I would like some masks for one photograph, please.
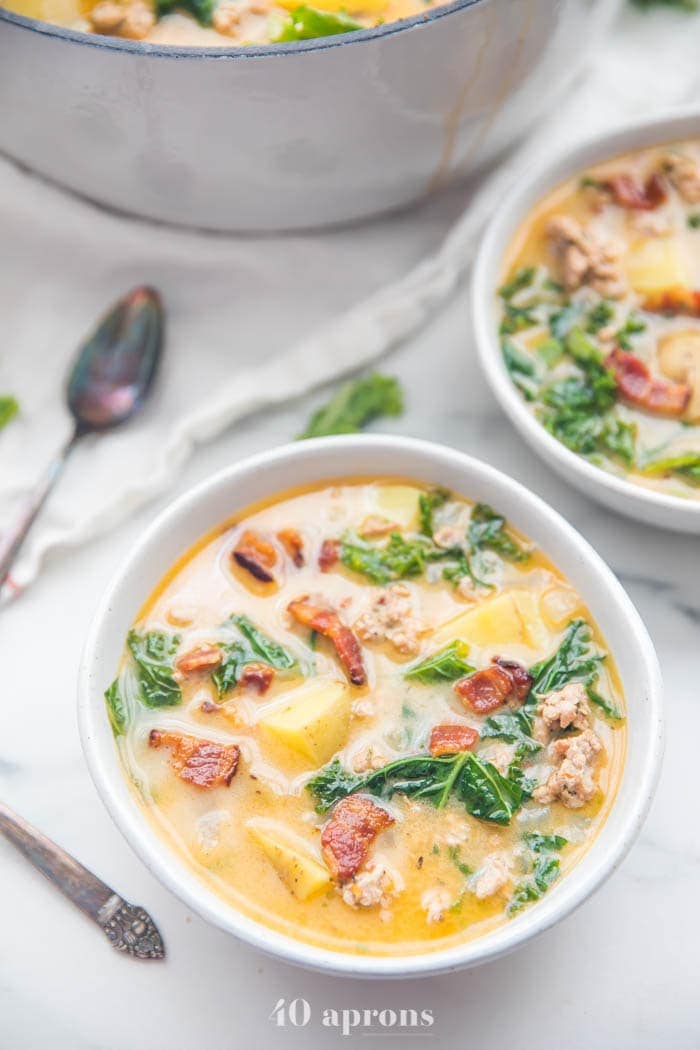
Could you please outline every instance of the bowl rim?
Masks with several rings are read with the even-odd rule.
[[[634,842],[649,809],[659,776],[663,746],[662,688],[661,673],[654,646],[636,608],[613,572],[584,538],[561,515],[523,485],[480,460],[443,445],[411,438],[360,435],[318,439],[281,446],[245,459],[205,479],[167,506],[141,535],[111,579],[97,607],[85,643],[78,676],[78,720],[81,743],[91,777],[113,821],[136,854],[167,889],[206,920],[265,953],[312,970],[353,977],[408,978],[446,973],[497,959],[557,923],[587,899],[619,865]],[[257,471],[291,465],[302,457],[319,461],[318,481],[353,475],[351,470],[332,471],[321,465],[341,449],[350,455],[361,450],[366,459],[368,448],[372,455],[397,453],[462,473],[466,483],[496,484],[516,500],[535,524],[567,548],[567,557],[585,567],[612,608],[629,645],[636,654],[648,701],[648,731],[640,757],[642,772],[632,788],[620,834],[582,873],[581,863],[558,885],[556,893],[489,934],[443,950],[400,956],[364,956],[322,948],[299,941],[244,915],[213,891],[196,874],[191,886],[179,881],[177,855],[148,822],[130,791],[118,796],[127,781],[120,767],[113,775],[101,760],[98,734],[114,746],[112,734],[106,734],[107,716],[103,698],[103,683],[92,673],[121,583],[141,563],[155,540],[182,527],[183,520],[208,498],[222,491],[231,494],[232,511],[236,505],[235,488]],[[202,521],[202,534],[217,523]],[[597,838],[585,857],[595,857]],[[143,599],[142,594],[134,602],[135,611]],[[240,507],[248,502],[242,491]]]
[[[76,45],[95,48],[110,52],[124,52],[156,58],[199,60],[210,58],[230,60],[270,57],[278,58],[289,57],[305,52],[315,52],[374,40],[425,27],[441,18],[447,17],[459,11],[484,4],[487,0],[452,0],[423,13],[377,26],[333,36],[283,43],[242,46],[191,46],[159,44],[93,34],[22,15],[0,6],[0,19],[43,36],[56,38]]]
[[[650,118],[621,121],[611,128],[594,133],[574,146],[566,145],[547,158],[530,164],[510,187],[499,209],[488,222],[475,260],[471,288],[471,306],[478,355],[489,385],[510,421],[523,433],[539,454],[556,463],[561,474],[574,473],[587,483],[585,491],[613,507],[618,499],[648,510],[664,511],[693,531],[700,530],[700,502],[646,489],[596,466],[563,445],[536,420],[515,387],[503,363],[493,308],[503,254],[510,240],[533,206],[564,181],[591,165],[613,159],[628,152],[698,134],[700,127],[700,109],[697,105],[667,110]],[[598,493],[605,490],[608,499]]]

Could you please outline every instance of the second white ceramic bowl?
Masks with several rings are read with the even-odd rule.
[[[700,533],[700,500],[684,499],[645,489],[599,468],[565,447],[537,421],[512,382],[502,358],[497,316],[497,290],[501,283],[503,259],[512,238],[533,207],[559,184],[599,163],[638,149],[698,136],[700,132],[700,110],[695,109],[623,126],[595,137],[571,150],[552,156],[523,174],[488,226],[475,264],[472,286],[472,306],[478,352],[488,381],[504,412],[534,449],[559,473],[584,492],[612,509],[649,524],[684,532]]]
[[[86,643],[79,680],[79,722],[83,746],[92,777],[114,821],[148,868],[174,893],[206,919],[252,945],[278,957],[316,970],[362,977],[404,977],[445,972],[491,960],[511,950],[552,925],[585,900],[618,865],[638,833],[652,797],[660,765],[662,728],[660,672],[653,646],[639,615],[614,575],[582,537],[565,520],[521,485],[485,464],[445,447],[408,439],[360,436],[302,442],[256,456],[205,481],[162,513],[131,552],[101,599]],[[282,935],[241,914],[210,890],[155,832],[136,801],[119,760],[105,710],[103,691],[113,678],[130,624],[147,596],[177,558],[203,534],[249,504],[300,485],[362,475],[366,477],[401,476],[445,486],[466,497],[495,505],[518,528],[540,545],[578,589],[600,627],[617,662],[628,704],[628,752],[621,786],[607,822],[581,861],[542,901],[488,936],[449,949],[411,956],[369,957],[325,950]]]

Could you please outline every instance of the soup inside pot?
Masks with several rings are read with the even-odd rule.
[[[608,471],[648,489],[688,499],[700,499],[700,142],[691,141],[641,150],[594,167],[553,190],[533,210],[514,237],[505,261],[497,310],[504,361],[516,386],[543,426],[568,448]]]
[[[624,702],[614,661],[580,596],[546,556],[490,507],[411,481],[358,479],[291,492],[244,511],[205,538],[176,563],[137,616],[106,702],[121,759],[145,814],[173,849],[209,887],[241,912],[294,938],[333,950],[382,955],[431,951],[484,934],[531,906],[571,869],[590,845],[612,804],[623,767],[625,744]]]
[[[312,6],[293,0],[187,0],[183,4],[172,0],[11,0],[4,6],[23,15],[86,32],[176,46],[238,46],[283,43],[348,33],[421,14],[440,4],[440,0],[318,0]]]

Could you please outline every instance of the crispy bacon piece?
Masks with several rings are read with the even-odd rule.
[[[620,397],[653,413],[678,416],[684,412],[692,393],[691,388],[686,384],[672,382],[652,376],[646,364],[634,354],[615,347],[605,359],[605,364],[614,374]]]
[[[299,531],[293,528],[286,528],[281,530],[277,534],[277,538],[292,561],[297,568],[303,567],[305,563],[303,544],[303,539]]]
[[[260,695],[264,695],[268,690],[275,676],[275,670],[270,666],[266,664],[254,662],[246,665],[242,671],[239,682],[245,688],[251,688]]]
[[[513,687],[510,699],[520,703],[524,702],[528,695],[533,681],[532,677],[525,667],[514,661],[505,660],[498,656],[493,658],[492,663],[507,671],[510,674]]]
[[[177,669],[184,675],[188,675],[200,672],[215,670],[221,663],[223,658],[221,650],[217,645],[202,645],[191,650],[179,657],[176,662]]]
[[[287,609],[299,622],[329,639],[335,648],[338,656],[353,684],[360,686],[366,684],[366,676],[360,644],[352,630],[342,623],[337,612],[329,606],[312,602],[306,595],[291,602]]]
[[[319,555],[318,564],[322,572],[329,572],[337,563],[340,556],[340,544],[338,540],[332,539],[327,539],[323,541]]]
[[[236,745],[224,745],[214,741],[204,740],[189,735],[156,729],[152,729],[149,735],[149,746],[157,748],[164,746],[171,750],[170,763],[181,779],[197,787],[205,789],[217,786],[228,786],[235,774],[240,756],[240,748]]]
[[[479,739],[478,731],[468,726],[460,724],[445,724],[432,727],[429,743],[429,752],[434,757],[439,757],[443,755],[455,754],[459,752],[471,750]]]
[[[658,313],[677,314],[694,317],[700,317],[700,291],[696,291],[681,285],[677,285],[658,291],[648,293],[643,303],[643,309],[649,312]]]
[[[322,831],[321,842],[323,856],[333,877],[341,881],[349,880],[358,872],[367,859],[371,846],[380,832],[394,824],[394,819],[382,808],[367,798],[357,795],[349,795],[337,804],[330,819]]]
[[[617,204],[624,208],[632,210],[653,210],[660,206],[667,198],[667,192],[662,178],[656,173],[651,174],[643,184],[634,175],[627,173],[620,173],[612,176],[603,183],[604,188],[609,191]]]
[[[494,658],[491,666],[459,680],[455,683],[454,688],[466,706],[476,713],[482,715],[489,713],[508,701],[522,702],[528,694],[532,679],[524,667],[514,662]]]
[[[240,537],[232,555],[237,564],[246,570],[257,579],[265,583],[274,582],[274,576],[271,571],[276,561],[276,552],[274,546],[258,533],[247,529]]]

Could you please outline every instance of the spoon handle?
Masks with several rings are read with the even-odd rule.
[[[29,497],[25,506],[14,524],[4,536],[0,537],[0,592],[8,579],[13,564],[35,520],[45,503],[61,473],[68,457],[80,436],[80,432],[76,429],[68,440],[51,462],[45,473]]]
[[[161,937],[153,921],[144,909],[127,903],[107,885],[64,850],[0,801],[0,832],[54,885],[104,931],[113,947],[137,958],[163,958],[165,953]]]

